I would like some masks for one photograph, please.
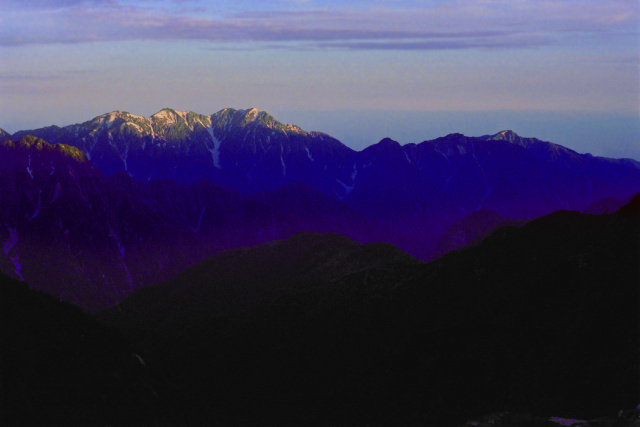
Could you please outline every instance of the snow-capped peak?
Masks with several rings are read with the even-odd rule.
[[[151,116],[152,119],[168,122],[165,124],[172,124],[176,122],[176,113],[173,111],[169,109],[166,108]]]
[[[165,124],[172,124],[177,122],[177,117],[181,117],[185,122],[190,111],[184,111],[174,110],[169,108],[165,108],[150,117],[153,119],[168,122]]]
[[[257,119],[260,113],[262,113],[262,111],[256,108],[253,108],[246,110],[246,114],[247,121],[253,121]]]
[[[499,132],[493,136],[493,139],[511,141],[519,137],[516,133],[510,130],[504,130],[500,132]]]

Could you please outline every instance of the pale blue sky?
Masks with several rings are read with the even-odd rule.
[[[0,127],[10,132],[27,128],[73,124],[116,109],[148,116],[165,107],[211,114],[225,107],[244,108],[254,107],[271,112],[278,120],[299,125],[308,130],[322,130],[359,150],[388,135],[403,142],[417,142],[453,131],[479,135],[510,128],[521,134],[551,140],[583,152],[640,158],[639,92],[639,3],[635,0],[416,0],[330,1],[296,0],[263,1],[117,0],[0,0]]]

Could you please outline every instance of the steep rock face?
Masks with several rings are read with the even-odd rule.
[[[24,137],[19,141],[0,144],[0,241],[3,250],[0,254],[0,269],[15,278],[26,280],[32,285],[65,300],[93,310],[110,306],[135,289],[168,278],[206,256],[228,249],[285,237],[300,231],[336,232],[362,239],[377,234],[369,232],[370,222],[352,209],[314,189],[303,185],[285,187],[253,197],[246,197],[206,180],[185,187],[168,180],[138,182],[123,172],[106,178],[79,149],[61,144],[52,145],[34,137]]]

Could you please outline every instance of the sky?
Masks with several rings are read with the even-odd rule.
[[[303,129],[324,131],[359,150],[388,136],[402,143],[418,142],[455,132],[476,136],[510,129],[523,136],[536,137],[597,155],[640,159],[640,3],[636,0],[325,0],[163,0],[0,0],[0,127],[9,132],[52,125],[64,126],[81,122],[117,109],[148,117],[165,107],[211,114],[228,107],[264,109],[282,122],[300,125]]]

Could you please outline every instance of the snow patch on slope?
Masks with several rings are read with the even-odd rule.
[[[261,113],[261,111],[256,108],[252,108],[248,110],[247,109],[246,116],[247,120],[250,121],[255,121],[258,117],[259,113]]]
[[[127,125],[132,127],[137,130],[142,134],[144,134],[144,131],[142,127],[137,124],[133,122],[127,122]]]
[[[167,110],[162,110],[152,116],[152,119],[160,120],[165,122],[165,125],[170,125],[176,123],[175,114]],[[184,112],[177,112],[176,110],[176,114],[179,114]]]
[[[41,192],[40,190],[37,204],[35,210],[33,214],[27,221],[29,222],[35,218],[40,212],[41,206]]]
[[[349,195],[352,190],[354,189],[354,185],[350,186],[349,186],[338,179],[336,179],[337,182],[341,185],[342,185],[345,191],[345,195],[339,199],[341,200]]]
[[[115,111],[113,112],[108,114],[107,118],[106,116],[106,121],[108,129],[110,129],[114,124],[116,119],[119,118],[120,113],[119,111]]]
[[[283,176],[286,176],[286,165],[284,161],[284,148],[282,142],[281,145],[281,161],[283,172]]]
[[[207,144],[204,145],[211,154],[214,167],[220,169],[220,158],[219,160],[221,143],[215,136],[213,127],[208,127],[207,130],[211,138],[213,144],[213,148],[209,148]]]
[[[443,152],[436,146],[434,146],[434,150],[438,153],[442,155],[449,165],[450,163],[451,165],[450,159],[449,161],[448,155]]]
[[[4,243],[3,247],[5,255],[8,255],[10,251],[15,245],[18,241],[18,233],[17,229],[13,228],[8,228],[9,234],[9,239]]]
[[[9,256],[9,253],[18,241],[18,233],[17,229],[8,227],[9,235],[9,239],[4,243],[3,247],[5,255]],[[22,266],[20,262],[19,263],[19,258],[18,254],[14,254],[10,259],[14,265],[14,271],[21,280],[25,280],[21,274],[21,270]]]
[[[409,157],[408,153],[405,150],[404,152],[405,156],[409,164],[411,164],[412,163],[410,158]]]
[[[110,133],[108,133],[109,144],[113,147],[116,152],[123,162],[124,168],[124,170],[130,175],[128,176],[132,176],[132,175],[128,170],[128,166],[127,162],[128,158],[129,145],[128,143],[124,145],[124,153],[121,153],[114,141],[113,139],[113,135]]]
[[[26,168],[27,171],[32,179],[34,178],[33,175],[33,171],[30,166],[31,166],[31,154],[30,152],[28,159],[28,164]]]
[[[20,262],[19,261],[19,257],[16,253],[15,255],[10,258],[10,259],[14,265],[14,271],[19,278],[24,281],[24,279],[22,275],[21,274],[21,270],[22,266]]]
[[[193,130],[193,126],[188,123],[187,117],[190,112],[186,111],[176,111],[176,114],[182,118],[187,126],[192,132]]]
[[[305,146],[306,147],[304,147],[307,153],[308,158],[309,158],[313,163],[314,159],[310,152],[309,148]]]
[[[135,119],[145,122],[150,122],[150,119],[145,117],[139,116],[134,114],[128,113],[129,115]]]
[[[198,224],[196,228],[193,228],[192,226],[192,230],[197,233],[199,231],[201,224],[202,219],[206,209],[204,206],[199,217]]]
[[[55,202],[59,197],[62,186],[60,182],[57,182],[54,190],[54,194],[52,198],[51,203]]]

